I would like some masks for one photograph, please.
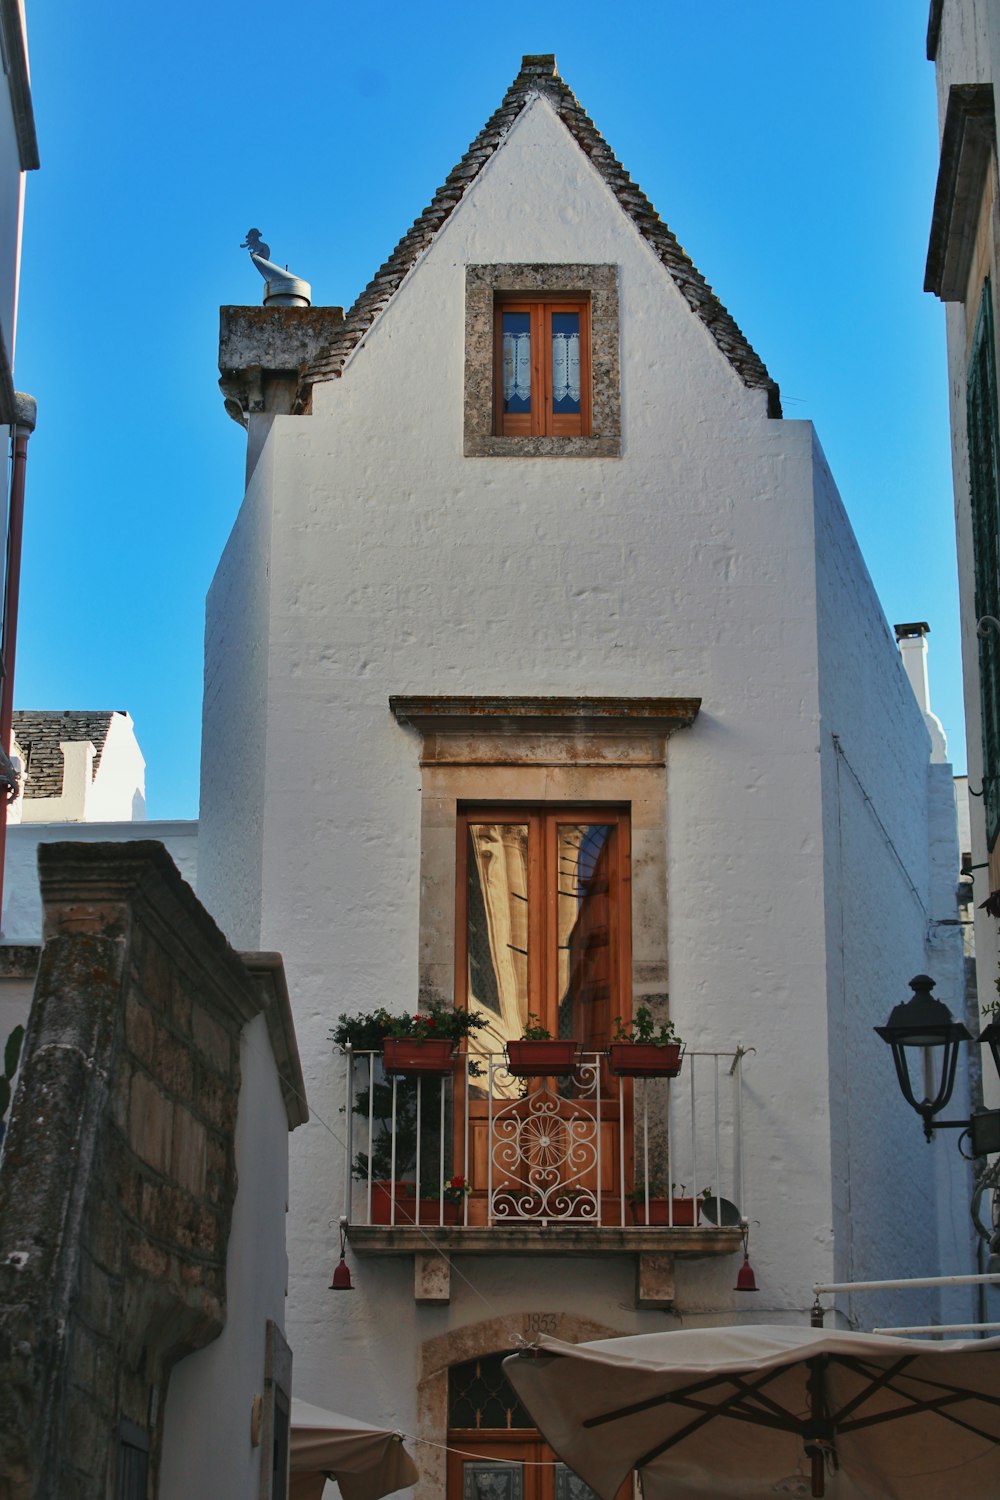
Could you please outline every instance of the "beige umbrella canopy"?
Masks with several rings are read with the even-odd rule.
[[[685,1330],[570,1345],[549,1338],[504,1362],[504,1372],[557,1455],[605,1500],[611,1500],[631,1469],[641,1471],[644,1500],[774,1500],[774,1495],[823,1496],[838,1500],[1000,1500],[1000,1340],[924,1344],[904,1339],[780,1325]]]
[[[291,1403],[290,1470],[289,1500],[320,1500],[327,1477],[336,1481],[345,1500],[374,1500],[415,1483],[419,1476],[417,1466],[405,1448],[400,1434],[368,1425],[353,1418],[334,1413],[293,1398]]]

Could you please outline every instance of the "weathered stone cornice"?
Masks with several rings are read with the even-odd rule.
[[[390,695],[389,706],[397,721],[427,733],[466,732],[522,732],[540,728],[552,732],[606,729],[617,732],[628,727],[664,729],[669,732],[692,724],[701,706],[701,698],[589,696],[416,696]]]
[[[964,301],[967,292],[985,181],[997,148],[993,83],[953,85],[949,94],[941,150],[925,276],[924,289],[947,301]]]

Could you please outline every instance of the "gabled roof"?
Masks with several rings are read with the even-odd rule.
[[[539,94],[545,97],[654,252],[746,387],[767,390],[769,416],[781,416],[778,386],[733,319],[638,186],[631,179],[566,84],[558,77],[554,55],[525,55],[520,70],[501,103],[432,200],[348,312],[341,330],[318,358],[303,372],[305,385],[341,376],[346,360],[377,317],[385,309],[413,265],[460,202],[531,99]]]
[[[14,737],[25,759],[24,796],[30,799],[62,796],[64,762],[60,744],[64,742],[92,742],[96,751],[92,772],[96,776],[112,719],[117,711],[15,711],[12,716]]]

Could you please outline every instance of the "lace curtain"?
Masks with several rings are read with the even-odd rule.
[[[503,399],[505,409],[510,410],[513,403],[531,407],[531,342],[530,331],[505,328],[502,339]],[[578,328],[574,331],[562,331],[552,327],[552,399],[555,407],[567,401],[578,407],[581,393],[580,364],[580,338]]]

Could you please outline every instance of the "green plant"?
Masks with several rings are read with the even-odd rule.
[[[383,1082],[358,1091],[352,1112],[367,1122],[370,1113],[374,1126],[370,1159],[368,1153],[358,1152],[352,1164],[352,1175],[359,1180],[367,1180],[370,1170],[373,1180],[387,1180],[393,1176],[392,1137],[391,1129],[393,1085]],[[395,1176],[397,1180],[415,1168],[418,1143],[416,1125],[416,1086],[405,1080],[397,1082]],[[425,1086],[429,1093],[431,1080]]]
[[[337,1047],[349,1046],[357,1052],[379,1051],[386,1036],[390,1035],[394,1019],[384,1007],[380,1007],[373,1012],[355,1015],[343,1013],[339,1016],[336,1026],[330,1032],[331,1039]]]
[[[550,1031],[542,1024],[540,1016],[530,1011],[522,1030],[521,1041],[534,1041],[553,1040]]]
[[[373,1127],[369,1153],[357,1152],[351,1166],[355,1179],[399,1180],[415,1170],[419,1149],[424,1180],[431,1180],[437,1170],[439,1141],[432,1122],[438,1118],[441,1080],[429,1077],[422,1081],[423,1119],[422,1139],[417,1138],[417,1083],[410,1078],[396,1079],[395,1164],[392,1139],[393,1083],[373,1079],[354,1096],[353,1113],[364,1121],[371,1119]],[[330,1034],[334,1044],[361,1053],[379,1053],[386,1038],[459,1041],[488,1024],[485,1019],[470,1011],[452,1009],[439,1004],[416,1014],[391,1015],[383,1006],[367,1014],[342,1014]],[[481,1070],[476,1063],[469,1063],[469,1075],[477,1077]]]
[[[664,1199],[669,1196],[675,1198],[682,1198],[687,1196],[687,1186],[682,1183],[671,1182],[669,1192],[665,1183],[657,1180],[650,1180],[648,1186],[649,1199]],[[646,1186],[640,1183],[635,1185],[628,1197],[635,1203],[641,1203],[645,1201],[646,1193]],[[701,1196],[705,1196],[704,1191]]]
[[[483,1028],[487,1023],[485,1018],[472,1011],[439,1005],[430,1007],[424,1012],[393,1017],[388,1035],[397,1039],[458,1041]]]
[[[658,1025],[651,1010],[646,1006],[639,1006],[630,1020],[626,1023],[620,1015],[615,1017],[614,1042],[638,1043],[662,1047],[682,1044],[672,1021],[668,1019]]]
[[[330,1035],[334,1045],[342,1047],[349,1046],[357,1052],[380,1051],[385,1038],[460,1040],[488,1025],[486,1019],[471,1011],[435,1005],[420,1013],[392,1015],[384,1006],[365,1014],[341,1014]]]
[[[5,1128],[5,1117],[11,1101],[12,1085],[17,1068],[24,1036],[25,1028],[19,1024],[9,1034],[4,1048],[3,1063],[3,1073],[0,1077],[0,1140],[2,1140]]]

